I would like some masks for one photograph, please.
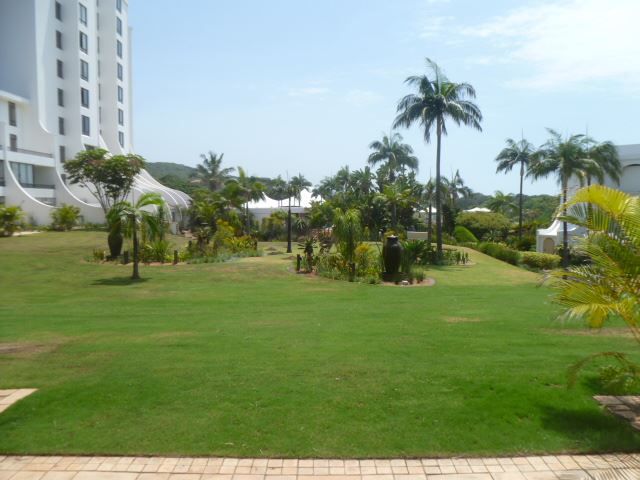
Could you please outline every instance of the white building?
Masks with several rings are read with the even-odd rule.
[[[0,0],[0,203],[21,206],[33,224],[49,224],[52,208],[63,203],[80,206],[84,222],[104,223],[104,215],[95,198],[86,189],[66,183],[63,163],[83,149],[103,148],[114,154],[133,153],[131,69],[131,31],[128,26],[128,0]],[[136,179],[134,193],[153,191],[160,193],[175,213],[189,204],[189,197],[183,193],[163,187],[145,171]]]
[[[607,186],[621,190],[633,195],[640,195],[640,144],[628,145],[617,146],[619,158],[623,169],[619,185],[607,178],[604,183]],[[536,246],[538,252],[549,253],[555,253],[557,247],[562,245],[563,229],[563,222],[555,220],[550,227],[538,230]],[[584,235],[586,233],[582,229],[574,225],[568,225],[568,231],[570,238]],[[575,180],[570,187],[570,193],[580,188],[579,182]]]
[[[268,217],[277,211],[288,212],[289,199],[277,200],[271,198],[265,195],[265,199],[261,200],[250,202],[248,206],[250,212],[259,224],[263,219]],[[301,193],[299,199],[295,197],[291,197],[291,210],[292,214],[304,215],[308,213],[313,201],[322,201],[321,197],[314,198],[311,192],[305,189]]]

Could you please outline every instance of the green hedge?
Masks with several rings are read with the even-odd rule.
[[[459,225],[455,227],[453,234],[457,242],[462,243],[476,243],[479,241],[474,234],[470,230],[463,226]]]
[[[521,253],[502,244],[489,242],[482,242],[484,243],[479,243],[477,249],[481,252],[500,260],[504,261],[513,265],[518,265]]]
[[[560,264],[561,258],[559,255],[531,252],[522,252],[520,262],[525,265],[531,268],[543,270],[549,270],[557,268]]]

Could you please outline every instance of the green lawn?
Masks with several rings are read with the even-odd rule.
[[[363,285],[289,274],[290,261],[280,254],[219,264],[140,268],[145,281],[129,285],[130,267],[97,265],[83,260],[106,241],[103,233],[71,232],[0,239],[0,388],[36,387],[40,391],[0,415],[0,453],[203,454],[251,456],[360,457],[479,455],[638,450],[640,439],[628,426],[602,413],[591,397],[594,383],[586,381],[569,391],[564,384],[567,365],[587,354],[603,350],[636,351],[633,341],[616,331],[585,336],[581,326],[557,325],[547,289],[539,286],[539,276],[473,252],[473,267],[449,267],[430,272],[437,281],[435,287],[411,288]]]

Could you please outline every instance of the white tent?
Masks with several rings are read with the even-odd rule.
[[[288,211],[289,199],[278,200],[265,196],[265,199],[248,203],[249,210],[256,220],[259,222],[264,218],[268,217],[273,213],[279,210],[282,211]],[[321,197],[312,197],[311,191],[306,190],[301,191],[300,199],[291,196],[291,211],[295,214],[305,214],[311,206],[311,201],[322,201]]]
[[[474,208],[466,210],[465,211],[465,212],[474,213],[490,213],[492,212],[490,209],[482,207],[474,207]]]

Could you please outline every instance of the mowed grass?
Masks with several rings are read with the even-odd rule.
[[[571,391],[566,388],[566,366],[587,354],[605,350],[636,351],[633,341],[618,330],[585,336],[582,326],[557,324],[549,290],[539,286],[539,276],[472,252],[473,267],[445,267],[429,272],[438,281],[434,287],[414,288],[361,285],[290,274],[291,261],[281,254],[216,264],[140,268],[145,281],[129,284],[130,267],[97,265],[84,260],[94,248],[106,245],[103,233],[71,232],[0,239],[0,388],[36,387],[39,391],[0,415],[0,453],[171,454],[297,457],[366,457],[484,455],[638,450],[640,439],[627,425],[603,413],[592,399],[594,382],[584,381]]]

